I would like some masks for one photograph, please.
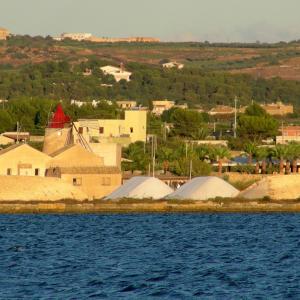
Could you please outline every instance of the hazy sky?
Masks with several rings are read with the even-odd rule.
[[[274,41],[300,39],[300,0],[126,0],[0,0],[0,26],[8,28],[12,33],[36,35],[57,35],[63,32],[89,32],[97,36],[110,36],[114,37],[133,36],[149,36],[158,37],[163,40],[184,41],[202,41],[206,40],[213,41]]]

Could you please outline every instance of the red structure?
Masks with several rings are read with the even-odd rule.
[[[53,115],[51,120],[49,124],[49,128],[64,128],[65,126],[65,124],[70,123],[71,120],[69,116],[65,115],[61,104],[58,104],[55,112]]]

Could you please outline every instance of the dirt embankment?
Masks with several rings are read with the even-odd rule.
[[[68,201],[52,203],[36,202],[23,203],[21,202],[2,202],[0,205],[0,213],[12,214],[25,213],[76,213],[80,214],[99,213],[125,213],[129,214],[134,213],[229,213],[233,212],[238,213],[282,212],[300,212],[300,201],[282,201],[254,200],[252,201],[240,199],[221,199],[223,200],[205,201],[179,201],[171,200],[167,201],[163,200],[158,201],[148,200],[139,201],[135,200],[125,200],[118,202],[95,201],[93,202],[80,202]]]

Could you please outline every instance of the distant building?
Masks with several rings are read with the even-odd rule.
[[[168,110],[174,107],[175,106],[175,102],[174,101],[166,100],[154,100],[153,102],[152,100],[153,107],[153,111],[152,109],[153,114],[158,115],[162,115],[163,112]]]
[[[234,114],[235,112],[235,108],[233,107],[222,105],[217,105],[217,106],[211,109],[208,113],[208,114],[213,115],[225,115]]]
[[[6,40],[9,36],[10,33],[9,32],[7,29],[3,28],[0,27],[0,40]]]
[[[279,128],[280,133],[281,131],[281,136],[277,136],[276,139],[276,144],[285,144],[293,141],[294,142],[300,142],[300,126],[285,126],[281,128]]]
[[[156,43],[160,42],[160,40],[156,38],[148,37],[137,37],[119,38],[114,38],[96,37],[92,36],[92,37],[88,39],[92,42],[101,43],[118,43],[122,42],[129,43]]]
[[[180,63],[179,63],[175,61],[176,62],[171,62],[163,63],[162,66],[164,68],[170,69],[171,68],[183,69],[184,68],[184,64]]]
[[[81,41],[83,40],[87,40],[91,38],[92,36],[92,34],[90,33],[63,33],[60,38],[62,39],[60,40],[68,39],[66,38],[73,40]]]
[[[121,80],[125,80],[129,82],[130,80],[130,76],[133,74],[130,72],[126,71],[123,64],[122,63],[120,67],[109,66],[111,65],[105,66],[100,68],[105,75],[112,75],[114,78],[116,82],[119,82]]]
[[[112,106],[113,102],[109,100],[99,100],[85,101],[73,100],[75,99],[71,100],[70,104],[78,107],[82,107],[82,106],[90,104],[91,105],[94,107],[98,107],[96,106],[101,103],[105,103]]]
[[[126,100],[128,101],[124,100],[119,100],[121,101],[116,101],[116,102],[119,108],[120,107],[122,109],[131,109],[137,107],[137,103],[136,101]]]
[[[92,70],[88,68],[86,68],[82,74],[84,75],[82,76],[91,76],[92,74]]]
[[[28,132],[6,132],[2,133],[2,136],[9,138],[15,141],[16,142],[26,142],[30,140],[30,133]]]
[[[47,166],[51,158],[47,155],[29,146],[28,144],[20,143],[11,146],[0,151],[0,175],[17,176],[40,176],[44,177]]]
[[[279,101],[279,102],[274,103],[266,104],[261,105],[262,108],[265,109],[268,114],[273,115],[278,115],[280,116],[290,114],[294,112],[294,108],[293,105],[286,105]]]
[[[97,143],[105,142],[118,143],[123,145],[127,145],[134,142],[139,141],[146,141],[147,113],[147,111],[143,110],[125,110],[125,119],[80,119],[74,123],[78,130],[80,134],[84,137],[86,141],[93,141]]]

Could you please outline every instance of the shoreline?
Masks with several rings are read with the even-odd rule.
[[[195,201],[159,200],[155,201],[151,200],[138,200],[125,199],[118,202],[104,201],[77,202],[68,200],[53,202],[39,202],[35,201],[25,202],[18,201],[12,202],[0,202],[0,214],[116,214],[164,213],[300,213],[300,200],[284,200],[280,201],[264,200],[227,199],[206,201]]]

